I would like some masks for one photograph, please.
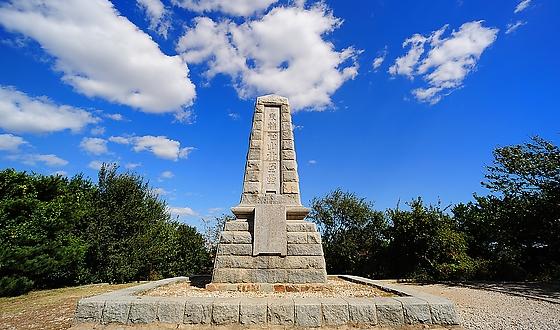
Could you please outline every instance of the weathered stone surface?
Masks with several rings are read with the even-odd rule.
[[[293,299],[289,298],[271,298],[267,300],[268,304],[268,323],[272,325],[290,325],[294,324],[294,303]]]
[[[242,298],[240,304],[240,323],[244,325],[257,324],[267,324],[267,301],[264,299],[246,298]]]
[[[184,318],[183,321],[186,324],[210,324],[212,321],[212,310],[213,306],[214,298],[198,297],[200,298],[193,298],[187,299],[185,306]]]
[[[248,182],[259,182],[261,174],[260,171],[252,170],[250,170],[246,172],[244,180]]]
[[[283,181],[286,182],[298,182],[298,176],[296,171],[284,171],[282,175]]]
[[[397,300],[392,298],[381,297],[377,297],[373,300],[375,300],[376,309],[377,313],[378,323],[382,325],[395,325],[404,323],[404,319],[403,310],[401,302]]]
[[[103,309],[105,305],[105,299],[95,299],[96,297],[91,298],[82,299],[78,302],[75,314],[75,322],[94,323],[100,323],[102,319],[102,315]]]
[[[252,254],[252,244],[219,244],[217,254],[220,255],[225,255],[246,256],[251,256]]]
[[[290,244],[303,244],[308,242],[308,236],[306,232],[289,232],[291,233],[287,233],[287,243]]]
[[[452,325],[459,324],[460,320],[457,314],[454,306],[449,300],[443,299],[433,299],[428,301],[430,308],[432,319],[432,323],[437,324]],[[422,299],[426,299],[423,296]]]
[[[292,150],[283,150],[282,153],[282,159],[287,160],[295,160],[295,152]]]
[[[285,256],[287,252],[286,233],[286,209],[284,205],[258,205],[255,207],[254,228],[253,256],[256,256],[260,254],[278,254],[282,256]]]
[[[322,322],[321,302],[317,299],[313,298],[294,298],[295,310],[295,325],[303,327],[317,327],[321,326]]]
[[[259,256],[255,257],[249,256],[235,256],[227,255],[229,256],[217,255],[215,262],[215,267],[222,268],[236,268],[259,269],[264,269],[268,268],[269,260],[270,256]]]
[[[223,231],[221,235],[220,243],[233,244],[251,244],[252,242],[252,238],[250,233],[246,231]]]
[[[166,323],[179,324],[183,323],[185,307],[186,303],[186,299],[180,298],[169,297],[164,300],[160,300],[158,305],[157,318],[159,322]]]
[[[234,298],[228,299],[224,298],[222,299],[216,299],[213,304],[212,309],[212,320],[214,324],[219,325],[238,323],[239,321],[239,317],[240,299]]]
[[[226,268],[214,268],[212,282],[221,283],[248,283],[253,282],[253,278],[250,275],[248,269]]]
[[[308,243],[315,244],[320,244],[322,243],[320,234],[317,232],[309,232],[311,233],[307,233],[307,239]]]
[[[323,324],[328,325],[346,325],[349,321],[349,310],[348,303],[344,299],[340,298],[322,298],[321,300],[323,320]]]
[[[323,269],[287,269],[287,283],[324,283],[326,280],[326,271]]]
[[[402,303],[404,315],[404,319],[407,324],[431,324],[431,318],[430,307],[426,301],[413,297],[396,297],[394,298]]]
[[[289,232],[316,232],[316,227],[314,223],[302,221],[287,221],[286,228],[288,233]]]
[[[290,150],[294,149],[294,141],[290,139],[286,140],[283,139],[282,142],[282,149],[285,150]]]
[[[130,307],[130,311],[128,319],[129,323],[151,323],[156,321],[157,319],[158,302],[157,299],[150,299],[153,297],[144,297],[132,302]]]
[[[225,224],[224,230],[227,231],[248,231],[249,229],[248,222],[246,221],[227,221]]]
[[[322,245],[320,244],[288,244],[287,247],[287,252],[288,256],[322,256],[323,254]]]
[[[343,298],[347,301],[349,309],[349,323],[356,325],[365,325],[372,326],[377,324],[377,316],[375,304],[373,299],[369,298],[353,297]]]
[[[244,182],[243,189],[244,193],[249,194],[258,194],[260,191],[260,184],[257,182]]]
[[[282,163],[282,170],[285,171],[293,171],[297,170],[297,164],[295,160],[283,160]]]
[[[105,302],[105,306],[103,311],[102,322],[106,324],[111,323],[120,323],[124,324],[128,322],[128,317],[132,301],[131,299],[120,299],[116,300],[108,300]]]

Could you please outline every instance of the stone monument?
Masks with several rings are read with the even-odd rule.
[[[282,283],[293,284],[316,283],[325,283],[327,278],[320,234],[316,230],[315,224],[303,220],[310,210],[302,206],[299,191],[299,184],[290,108],[287,98],[275,95],[258,96],[255,107],[247,157],[240,205],[231,209],[237,220],[227,222],[221,234],[214,265],[211,287],[220,287],[220,283],[227,284],[253,283],[257,284],[259,289],[266,289],[268,284]]]

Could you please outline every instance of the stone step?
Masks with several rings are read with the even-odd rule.
[[[325,262],[323,256],[289,256],[285,257],[275,256],[244,256],[222,255],[217,255],[215,262],[215,268],[235,268],[258,269],[307,269],[311,268],[316,269],[325,269]]]
[[[297,283],[322,283],[326,282],[326,269],[250,269],[228,268],[214,268],[212,283]]]

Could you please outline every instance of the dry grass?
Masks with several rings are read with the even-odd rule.
[[[137,283],[115,285],[99,284],[38,291],[33,291],[27,294],[16,297],[0,298],[0,329],[66,329],[71,327],[74,313],[77,301],[83,297],[90,296],[139,284]]]

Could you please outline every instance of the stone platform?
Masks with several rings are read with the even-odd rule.
[[[83,299],[78,302],[75,315],[76,325],[94,324],[153,324],[207,326],[280,326],[286,328],[298,328],[344,326],[348,327],[393,326],[422,324],[451,325],[459,324],[458,317],[453,303],[447,299],[412,290],[386,281],[371,280],[356,276],[338,275],[339,278],[358,283],[374,286],[385,291],[394,293],[395,297],[385,297],[363,298],[358,297],[302,298],[279,297],[251,298],[172,297],[140,296],[142,292],[181,281],[188,281],[188,277],[180,277],[162,280]]]

